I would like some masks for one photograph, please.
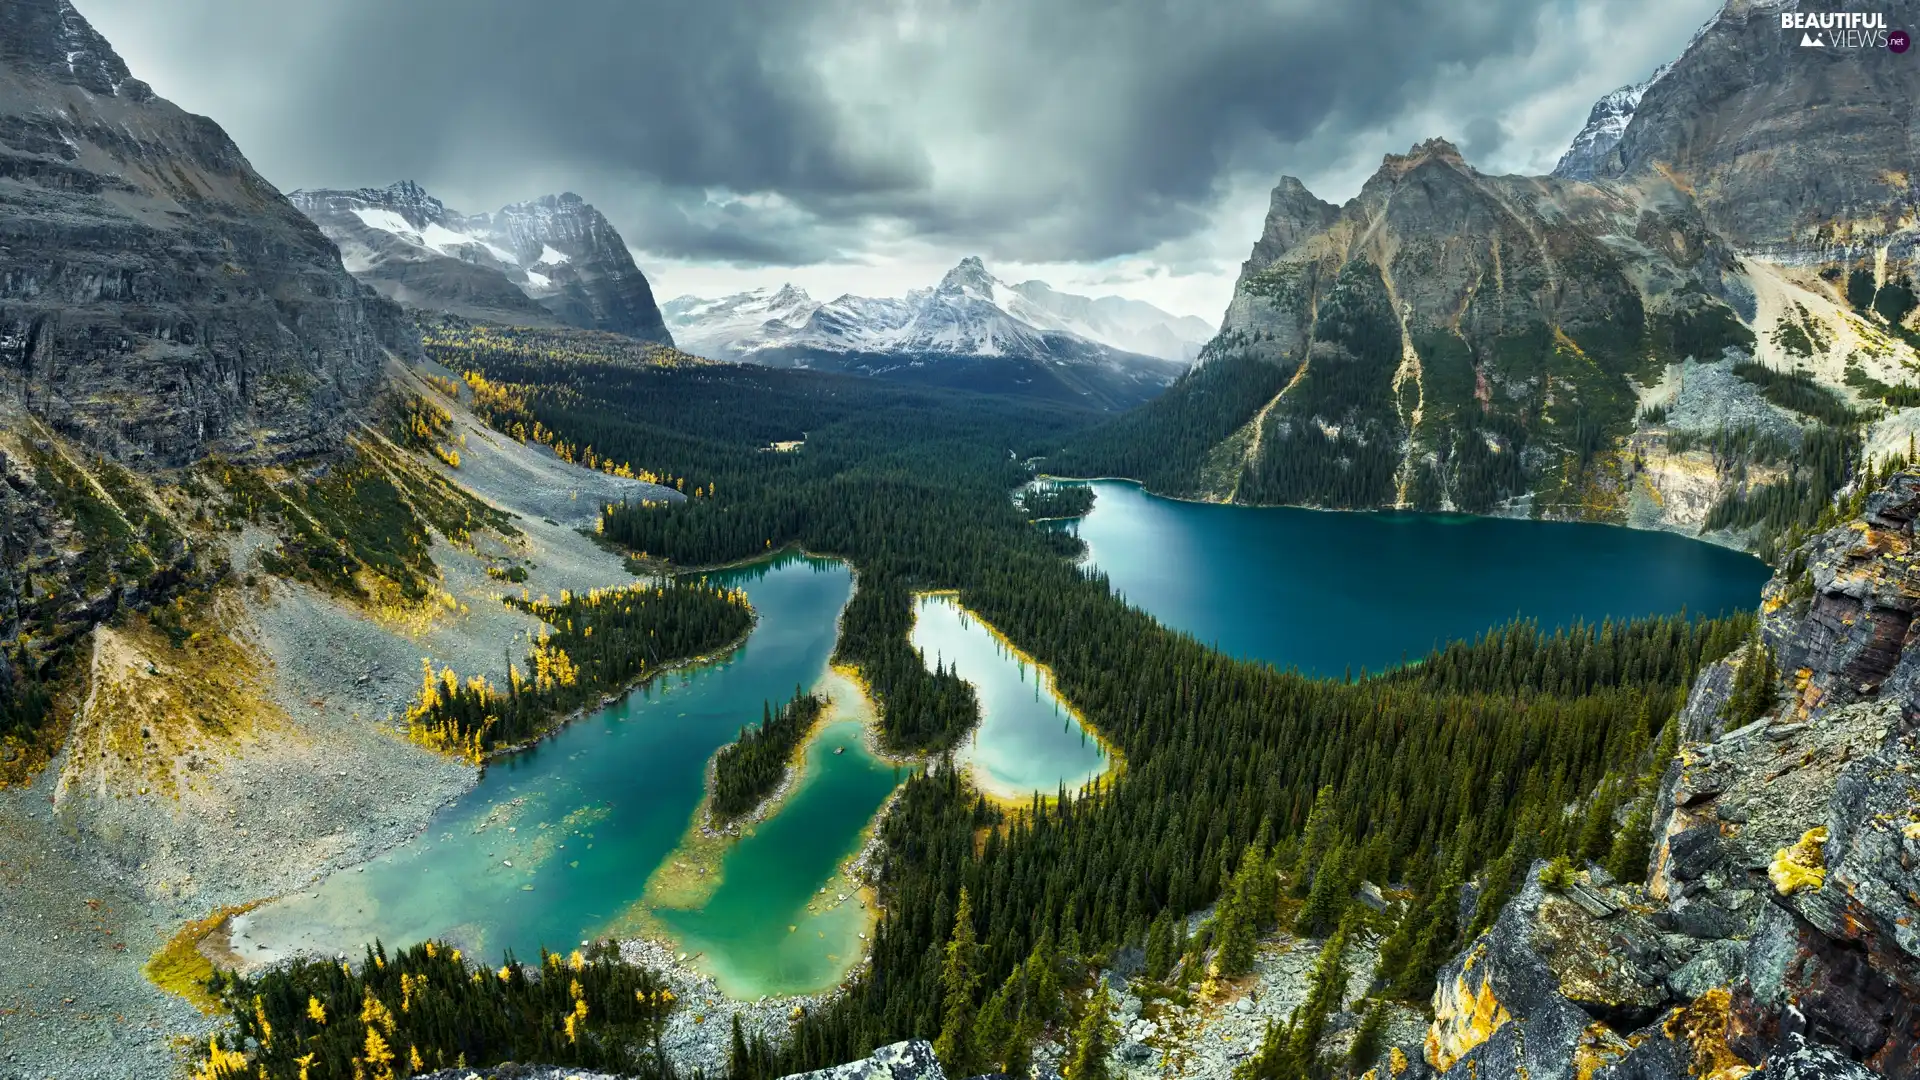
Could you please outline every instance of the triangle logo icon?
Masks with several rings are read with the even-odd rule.
[[[1800,44],[1801,47],[1820,47],[1824,44],[1818,37],[1810,34],[1803,33],[1803,38]]]

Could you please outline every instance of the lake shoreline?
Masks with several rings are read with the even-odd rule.
[[[926,763],[922,758],[888,754],[880,748],[878,706],[853,666],[829,662],[809,690],[818,693],[837,677],[856,700],[848,703],[832,690],[823,695],[829,703],[800,740],[780,785],[752,811],[726,826],[714,826],[711,817],[716,752],[707,765],[705,790],[679,845],[655,869],[628,917],[640,933],[619,936],[623,945],[652,946],[659,953],[687,957],[686,969],[708,980],[714,977],[690,965],[703,953],[683,954],[675,934],[652,913],[659,909],[696,910],[708,903],[724,882],[724,860],[739,842],[754,834],[754,827],[771,820],[819,774],[806,763],[825,730],[840,724],[856,724],[862,745],[877,763],[916,769]],[[896,803],[902,785],[897,783],[863,826],[846,854],[836,860],[840,875],[856,884],[856,896],[865,914],[860,949],[834,983],[809,992],[771,996],[767,1000],[816,1000],[839,989],[868,959],[872,933],[882,913],[872,867],[881,823]],[[811,899],[806,910],[817,915]]]
[[[1126,771],[1125,755],[1059,688],[1058,679],[1051,667],[1025,651],[989,621],[962,603],[960,590],[924,590],[912,594],[915,602],[914,621],[909,628],[909,641],[920,619],[919,600],[936,598],[948,600],[963,617],[975,623],[1020,663],[1034,668],[1039,678],[1043,678],[1051,696],[1079,728],[1101,748],[1107,765],[1087,779],[1086,784],[1100,782],[1103,786],[1117,781]],[[969,785],[992,804],[1005,810],[1022,811],[1029,809],[1036,794],[1045,803],[1057,802],[1058,790],[1051,794],[1030,790],[1021,795],[993,789],[979,781],[970,760],[956,765]],[[977,740],[986,720],[984,713],[957,746],[969,740]]]
[[[1758,557],[1737,535],[1723,530],[1712,532],[1689,532],[1678,526],[1660,523],[1646,524],[1636,522],[1631,515],[1620,521],[1598,521],[1585,519],[1550,517],[1534,517],[1527,513],[1480,513],[1458,510],[1423,510],[1395,507],[1346,508],[1296,503],[1246,503],[1162,493],[1147,487],[1144,482],[1125,476],[1075,477],[1042,473],[1035,474],[1035,478],[1075,484],[1111,483],[1131,485],[1148,497],[1194,506],[1235,507],[1248,510],[1279,509],[1365,516],[1416,515],[1423,517],[1456,517],[1472,521],[1517,521],[1544,524],[1603,526],[1644,533],[1663,533]],[[1073,517],[1041,519],[1035,521],[1081,520],[1085,515]],[[1515,499],[1531,499],[1530,494]]]

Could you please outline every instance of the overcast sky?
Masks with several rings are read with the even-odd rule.
[[[367,186],[414,178],[452,207],[471,213],[556,190],[577,191],[613,219],[662,298],[796,282],[823,299],[845,292],[886,295],[929,284],[963,255],[980,254],[1006,280],[1040,277],[1071,291],[1124,294],[1217,322],[1280,174],[1296,174],[1324,199],[1345,201],[1387,154],[1435,134],[1452,138],[1483,172],[1547,171],[1602,92],[1642,78],[1681,49],[1718,0],[660,0],[73,0],[141,76],[172,101],[220,121],[262,173],[281,188]]]

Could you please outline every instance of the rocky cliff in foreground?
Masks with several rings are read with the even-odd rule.
[[[1785,673],[1779,702],[1757,722],[1727,730],[1731,659],[1703,673],[1679,719],[1683,740],[1660,788],[1648,884],[1625,888],[1592,871],[1555,890],[1536,873],[1495,924],[1441,972],[1424,1058],[1446,1077],[1511,1076],[1652,1080],[1683,1078],[1913,1076],[1920,1068],[1920,812],[1920,635],[1912,632],[1920,603],[1920,474],[1903,473],[1865,499],[1862,514],[1815,537],[1803,550],[1805,572],[1779,575],[1767,589],[1764,635]]]
[[[245,458],[284,459],[328,448],[346,412],[365,400],[379,377],[384,346],[407,347],[396,310],[366,293],[344,270],[331,243],[254,170],[219,126],[156,97],[66,0],[0,1],[0,239],[0,417],[28,415],[122,460],[173,465],[211,450]]]

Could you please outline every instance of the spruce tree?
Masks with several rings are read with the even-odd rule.
[[[745,1038],[738,1013],[734,1013],[731,1023],[731,1028],[728,1073],[730,1080],[758,1080]]]
[[[968,891],[963,887],[960,892],[953,931],[946,948],[940,979],[942,994],[942,1025],[934,1046],[935,1053],[952,1075],[967,1076],[981,1072],[979,1053],[974,1037],[974,994],[979,978],[979,950],[972,925],[971,903]]]
[[[1338,842],[1328,853],[1315,874],[1308,896],[1295,921],[1294,932],[1305,937],[1328,933],[1339,921],[1347,906],[1352,889],[1351,877],[1348,870],[1349,858],[1345,842]]]
[[[1149,926],[1145,952],[1145,968],[1147,977],[1156,981],[1165,979],[1173,966],[1175,945],[1175,934],[1171,912],[1164,907]]]
[[[1069,1060],[1064,1071],[1066,1080],[1112,1080],[1108,1057],[1117,1037],[1117,1030],[1109,1014],[1110,1000],[1104,979],[1096,979],[1094,993],[1088,1001],[1082,1018],[1074,1030]]]
[[[1386,1013],[1382,1004],[1375,1002],[1364,1015],[1354,1037],[1348,1053],[1347,1067],[1349,1074],[1357,1076],[1366,1071],[1384,1050]]]

